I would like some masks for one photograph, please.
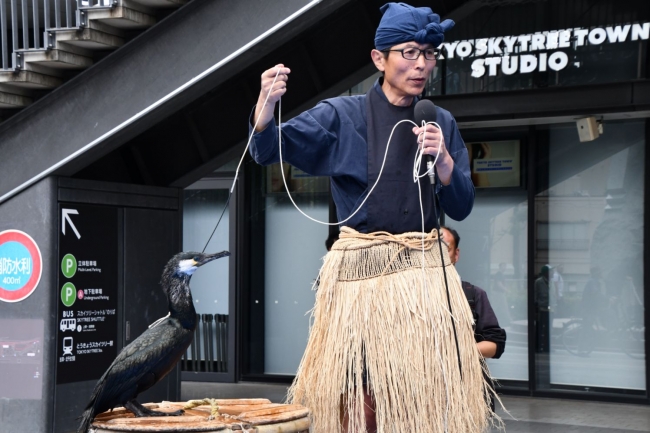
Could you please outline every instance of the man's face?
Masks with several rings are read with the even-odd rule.
[[[456,246],[453,235],[446,229],[442,229],[442,238],[444,242],[448,245],[448,251],[451,262],[455,265],[459,258],[459,250]]]
[[[384,72],[384,91],[391,101],[391,96],[398,98],[411,98],[420,95],[424,90],[426,81],[436,64],[436,60],[425,60],[423,53],[416,60],[409,60],[404,58],[400,52],[393,51],[389,51],[386,57],[382,55],[375,60],[375,64],[379,70]],[[406,42],[389,48],[392,50],[400,50],[410,48],[416,48],[422,50],[432,48],[431,44],[419,44],[415,42]]]

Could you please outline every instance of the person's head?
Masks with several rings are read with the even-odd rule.
[[[549,264],[542,266],[541,271],[540,269],[540,274],[543,278],[547,279],[549,278],[549,274],[552,268]]]
[[[442,239],[448,246],[448,251],[451,262],[455,265],[459,259],[460,255],[460,251],[459,247],[460,237],[457,231],[449,227],[443,226],[441,227],[442,235]]]
[[[599,266],[592,266],[590,269],[590,273],[592,278],[597,278],[595,279],[601,278],[602,274],[601,270]]]
[[[370,53],[376,67],[384,73],[384,80],[383,89],[390,102],[395,103],[401,102],[405,105],[409,105],[413,99],[424,91],[426,81],[436,64],[437,48],[444,40],[444,32],[453,27],[454,21],[446,20],[441,23],[439,15],[433,13],[431,9],[427,7],[415,8],[404,3],[388,3],[380,8],[383,15],[375,36],[375,49]]]
[[[331,232],[325,242],[325,244],[327,251],[331,251],[332,246],[339,238],[339,232]]]

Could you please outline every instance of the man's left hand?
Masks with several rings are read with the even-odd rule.
[[[432,124],[428,124],[424,127],[414,127],[413,132],[417,137],[418,144],[425,154],[431,155],[435,158],[439,151],[439,156],[436,165],[438,177],[443,185],[449,185],[454,165],[454,162],[446,148],[443,135],[439,128]]]

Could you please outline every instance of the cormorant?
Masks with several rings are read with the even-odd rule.
[[[174,416],[181,415],[183,411],[168,413],[154,411],[145,407],[136,401],[138,394],[150,388],[170,372],[176,365],[191,343],[196,326],[196,314],[189,285],[190,279],[197,268],[213,260],[230,255],[227,251],[214,254],[208,254],[192,252],[185,252],[175,255],[167,264],[162,275],[161,284],[169,303],[169,315],[151,327],[123,349],[100,379],[95,387],[90,400],[83,414],[78,433],[86,433],[96,415],[120,405],[133,412],[136,417],[151,416]]]

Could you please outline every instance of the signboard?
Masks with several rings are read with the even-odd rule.
[[[9,302],[20,302],[32,294],[40,281],[42,269],[42,260],[40,251],[35,241],[26,233],[16,230],[0,231],[0,301]]]
[[[117,208],[74,204],[60,204],[61,230],[59,234],[59,257],[60,269],[58,281],[57,352],[57,384],[99,379],[117,355],[118,324],[117,319],[118,297],[118,212]]]
[[[474,142],[466,144],[468,150],[472,180],[476,188],[507,187],[517,187],[521,185],[520,162],[520,144],[519,140],[510,140],[508,141]]]
[[[504,75],[523,74],[537,71],[544,72],[548,70],[559,71],[566,68],[570,63],[578,69],[581,63],[571,61],[574,53],[584,46],[598,46],[604,44],[615,44],[630,41],[644,41],[650,39],[650,22],[584,29],[578,28],[547,31],[533,34],[526,34],[515,36],[502,36],[450,42],[446,42],[440,45],[444,50],[447,59],[472,57],[476,59],[471,63],[472,77],[479,78],[485,75],[496,76],[499,71]]]

